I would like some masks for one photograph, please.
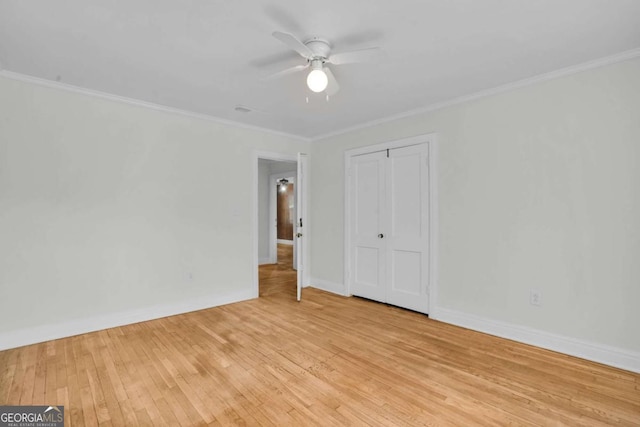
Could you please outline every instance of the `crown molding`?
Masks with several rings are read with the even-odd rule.
[[[459,97],[449,100],[410,110],[341,129],[311,137],[312,142],[371,127],[400,119],[427,113],[475,100],[554,79],[621,62],[633,59],[640,57],[640,47],[613,55],[579,64],[531,77]]]
[[[68,84],[39,78],[28,75],[0,69],[0,76],[11,79],[99,98],[169,113],[175,114],[228,126],[261,132],[294,139],[304,142],[316,142],[331,137],[367,128],[405,118],[431,112],[538,83],[633,59],[640,57],[640,47],[613,55],[553,71],[456,98],[369,121],[330,132],[310,137],[283,132],[208,115],[175,108],[149,102],[84,88]]]
[[[247,124],[210,115],[198,113],[122,96],[99,91],[59,82],[49,80],[11,71],[0,69],[0,77],[4,77],[10,79],[60,90],[108,100],[112,101],[178,115],[211,122],[218,124],[280,136],[295,139],[304,142],[310,142],[311,139],[299,135],[278,131],[271,129]]]

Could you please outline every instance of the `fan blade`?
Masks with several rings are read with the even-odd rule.
[[[334,75],[331,70],[327,67],[326,66],[323,70],[325,73],[328,79],[328,84],[326,89],[325,92],[327,95],[332,96],[336,94],[340,89],[340,87]]]
[[[379,46],[370,48],[334,54],[329,57],[327,61],[333,64],[338,65],[346,64],[351,63],[355,63],[366,62],[374,60],[378,55],[380,51]]]
[[[296,72],[301,71],[309,67],[309,64],[303,64],[305,65],[300,65],[289,68],[263,78],[262,80],[269,80],[279,78]]]
[[[277,39],[282,42],[290,48],[299,53],[303,57],[307,59],[311,58],[313,56],[313,52],[303,43],[295,37],[288,33],[280,32],[276,31],[271,34]]]

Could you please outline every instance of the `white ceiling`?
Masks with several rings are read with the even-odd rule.
[[[93,0],[0,0],[0,64],[4,70],[252,125],[311,138],[438,103],[533,76],[640,47],[640,0],[325,0],[231,1],[215,0]],[[328,102],[305,88],[305,72],[266,82],[260,78],[305,61],[270,35],[275,30],[289,32],[304,40],[317,36],[330,40],[336,52],[379,45],[384,51],[383,59],[377,63],[344,65],[333,68],[342,90]],[[238,103],[260,111],[240,113],[233,109]]]

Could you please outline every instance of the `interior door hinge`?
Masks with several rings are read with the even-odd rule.
[[[387,158],[391,157],[390,156],[389,150],[390,151],[391,150],[387,149],[386,152],[387,150]]]

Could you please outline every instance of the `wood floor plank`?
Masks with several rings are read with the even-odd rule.
[[[16,377],[13,382],[13,389],[10,395],[9,401],[13,401],[15,405],[19,404],[24,405],[33,403],[34,390],[36,383],[37,354],[39,346],[36,345],[26,346],[25,350],[19,358],[17,368]]]
[[[16,376],[16,372],[18,361],[19,352],[6,352],[0,352],[0,367],[1,371],[0,384],[0,402],[10,403],[9,397],[12,389],[12,384]]]
[[[303,289],[303,301],[296,302],[296,272],[291,269],[292,246],[278,245],[279,264],[260,266],[260,298],[253,300],[0,352],[0,404],[64,404],[68,425],[130,426],[165,425],[331,426],[354,425],[396,426],[401,425],[468,426],[539,425],[640,426],[640,375],[431,320],[425,315],[357,298],[346,298],[310,288]]]
[[[142,426],[149,426],[158,425],[158,423],[154,422],[151,418],[146,410],[139,410],[135,412],[136,422],[137,420],[137,425]],[[126,425],[124,424],[114,424],[117,425]]]

